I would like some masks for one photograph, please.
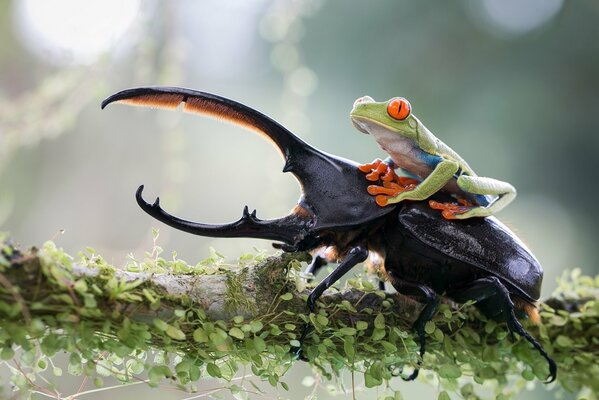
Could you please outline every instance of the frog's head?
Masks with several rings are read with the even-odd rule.
[[[420,122],[412,113],[410,103],[405,99],[401,97],[396,97],[384,102],[375,102],[370,96],[364,96],[355,101],[350,115],[353,125],[360,131],[367,134],[372,134],[376,138],[389,135],[389,133],[398,134],[404,137],[417,141]]]

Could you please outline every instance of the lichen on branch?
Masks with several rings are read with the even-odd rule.
[[[316,328],[303,344],[304,355],[319,375],[329,379],[345,371],[361,376],[366,387],[380,386],[390,396],[400,396],[392,381],[396,375],[407,375],[418,363],[418,348],[411,326],[421,306],[403,296],[382,292],[366,277],[351,278],[344,289],[326,291],[313,315],[306,312],[305,301],[309,291],[300,272],[301,262],[311,259],[306,253],[288,253],[269,257],[262,253],[244,255],[234,264],[227,264],[215,250],[209,258],[191,266],[179,259],[164,260],[157,246],[141,260],[131,259],[123,268],[115,268],[89,248],[75,259],[48,241],[42,248],[19,252],[3,241],[0,245],[0,357],[14,372],[12,380],[23,393],[37,387],[36,374],[45,369],[60,350],[69,353],[68,373],[91,376],[100,387],[103,377],[111,376],[128,383],[146,377],[153,387],[169,377],[193,393],[202,377],[220,378],[233,392],[245,390],[232,380],[244,365],[258,380],[286,390],[285,373],[296,360],[294,355],[303,326],[308,322]],[[507,398],[521,390],[526,383],[545,379],[548,372],[545,360],[524,340],[511,336],[504,324],[483,318],[471,304],[441,303],[437,316],[426,327],[428,345],[421,377],[442,387],[440,397],[449,392],[458,392],[465,398],[479,398],[492,387],[492,397]],[[527,327],[558,364],[558,384],[565,390],[591,396],[599,394],[599,367],[595,361],[599,356],[599,280],[573,273],[541,307],[542,325]],[[159,351],[160,357],[149,357]]]

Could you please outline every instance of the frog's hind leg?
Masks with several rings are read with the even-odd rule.
[[[473,207],[462,213],[456,213],[453,217],[457,219],[464,219],[474,217],[484,217],[492,215],[502,209],[512,201],[516,196],[516,190],[511,184],[491,178],[464,175],[460,175],[457,180],[457,185],[465,192],[477,195],[494,195],[499,197],[487,206],[481,206]]]

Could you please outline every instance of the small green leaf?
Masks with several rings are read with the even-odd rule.
[[[256,333],[263,329],[263,323],[260,321],[252,321],[250,324],[251,332]]]
[[[371,375],[371,374],[367,372],[364,376],[365,380],[365,385],[367,388],[371,388],[376,387],[382,384],[382,379],[376,378]]]
[[[193,337],[196,342],[201,343],[205,343],[209,341],[209,338],[207,334],[204,329],[200,328],[197,328],[193,333]]]
[[[87,283],[82,279],[78,279],[73,286],[74,290],[79,293],[82,294],[86,292],[87,292],[88,288]]]
[[[292,299],[293,297],[292,293],[286,293],[282,295],[281,294],[280,299],[284,301],[288,301]]]
[[[524,379],[528,381],[533,381],[535,378],[535,376],[531,369],[526,368],[521,374]]]
[[[428,321],[425,325],[425,332],[430,335],[431,334],[435,331],[436,327],[434,322],[432,321]]]
[[[568,337],[563,335],[559,335],[555,341],[555,342],[559,347],[568,348],[572,346],[573,345],[573,341]]]
[[[11,348],[13,347],[4,347],[0,353],[0,359],[5,360],[9,360],[13,358],[14,356],[14,350]]]
[[[216,364],[212,363],[208,363],[206,367],[206,369],[209,375],[216,378],[220,378],[222,377],[222,373],[220,369]]]
[[[364,321],[358,321],[356,324],[356,328],[358,331],[362,331],[367,329],[368,327],[368,323]]]
[[[268,382],[269,382],[271,386],[276,387],[276,386],[278,382],[278,376],[274,375],[270,375],[269,377],[268,375]]]
[[[374,329],[372,334],[371,338],[373,341],[377,341],[382,339],[385,337],[386,333],[387,332],[383,329]]]
[[[374,327],[377,329],[384,329],[385,327],[385,318],[383,314],[379,313],[376,317],[374,321]]]
[[[441,378],[450,379],[455,379],[459,378],[462,374],[461,370],[458,366],[450,364],[446,364],[446,365],[441,366],[438,371],[438,373]]]
[[[183,332],[179,329],[173,326],[169,325],[166,330],[166,334],[170,337],[176,340],[185,340],[186,336],[184,332]]]
[[[234,327],[229,330],[229,335],[235,338],[240,339],[244,339],[245,336],[242,330],[236,327]]]
[[[259,353],[263,352],[266,348],[266,344],[264,340],[261,337],[257,336],[256,336],[253,341],[254,343],[254,349]]]
[[[169,325],[165,322],[162,320],[156,318],[156,319],[153,320],[153,323],[156,328],[161,331],[165,331],[168,329]]]
[[[329,321],[327,317],[323,315],[320,314],[316,316],[316,321],[317,319],[318,324],[322,325],[323,327],[328,325]]]
[[[351,360],[354,358],[355,354],[355,352],[354,343],[352,343],[348,340],[345,340],[344,343],[344,351],[348,358]]]
[[[450,396],[449,395],[446,391],[441,391],[438,396],[437,399],[438,400],[451,400]]]
[[[339,329],[339,333],[346,336],[352,336],[356,334],[356,329],[351,327],[346,327]]]

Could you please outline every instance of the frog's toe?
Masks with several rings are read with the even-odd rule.
[[[358,168],[361,171],[365,173],[368,173],[377,168],[383,161],[379,159],[377,159],[372,162],[373,163],[367,163],[359,165]]]
[[[388,204],[389,196],[381,195],[379,195],[375,197],[376,204],[382,207],[386,206]]]
[[[455,219],[466,219],[476,217],[486,217],[491,215],[491,213],[484,207],[464,207],[467,209],[459,213],[459,211],[455,213],[454,218]]]

